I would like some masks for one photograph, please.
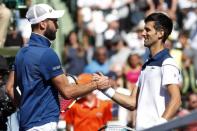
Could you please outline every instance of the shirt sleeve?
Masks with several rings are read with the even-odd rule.
[[[46,51],[43,55],[41,59],[40,65],[40,69],[43,76],[44,76],[45,80],[48,80],[56,76],[63,74],[63,72],[60,61],[56,53],[51,49],[50,49]]]
[[[162,65],[162,75],[163,73],[162,81],[162,85],[164,86],[170,84],[180,84],[181,82],[181,74],[179,69],[175,62],[171,60],[167,60],[170,62],[164,62],[166,63]]]

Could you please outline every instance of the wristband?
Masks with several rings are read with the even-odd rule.
[[[115,92],[116,91],[112,88],[109,88],[105,90],[104,89],[103,93],[110,98],[112,98],[114,96]]]

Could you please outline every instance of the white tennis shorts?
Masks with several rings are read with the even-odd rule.
[[[39,126],[33,127],[27,130],[28,131],[57,131],[57,122],[49,122],[51,123],[47,123],[43,125]]]

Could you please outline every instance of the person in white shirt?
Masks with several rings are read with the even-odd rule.
[[[144,64],[136,86],[130,96],[123,95],[117,92],[112,88],[108,88],[107,90],[103,91],[103,93],[119,104],[126,108],[130,110],[137,109],[136,122],[136,130],[141,130],[145,129],[164,123],[173,118],[181,104],[181,98],[180,91],[179,87],[181,82],[180,71],[174,60],[170,55],[168,49],[165,49],[164,45],[167,38],[170,34],[172,30],[173,26],[172,21],[168,16],[162,13],[153,13],[145,18],[145,27],[143,31],[144,43],[145,47],[149,48],[150,52],[150,57]]]

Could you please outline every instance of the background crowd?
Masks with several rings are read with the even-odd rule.
[[[67,8],[71,19],[74,24],[74,28],[67,34],[59,34],[61,35],[65,35],[64,43],[61,44],[62,52],[60,53],[65,71],[67,73],[77,76],[83,73],[90,73],[101,72],[115,80],[117,84],[116,90],[129,95],[135,87],[136,82],[140,73],[142,65],[149,55],[148,51],[144,46],[142,34],[144,23],[143,21],[144,17],[153,12],[160,11],[167,13],[173,20],[174,26],[173,31],[165,44],[168,49],[177,62],[181,70],[182,76],[182,84],[181,89],[183,104],[176,116],[179,117],[186,115],[190,112],[197,109],[197,0],[61,0]],[[16,46],[25,47],[31,33],[31,29],[30,25],[24,16],[28,8],[32,4],[32,0],[20,1],[27,7],[20,11],[14,8],[16,7],[7,1],[0,0],[0,48]],[[114,103],[99,92],[94,92],[87,97],[87,101],[80,101],[77,106],[81,104],[85,107],[80,110],[87,110],[90,114],[93,108],[99,108],[98,104],[98,100],[107,101],[108,104],[101,104],[104,108],[99,110],[97,114],[101,119],[98,123],[101,126],[107,123],[116,123],[133,127],[135,122],[134,116],[136,111],[130,112]],[[80,122],[86,119],[90,120],[94,120],[93,116],[79,120],[75,114],[78,108],[73,107],[73,109],[67,113],[66,118],[63,114],[60,119],[67,121],[68,124],[75,126],[79,126],[74,122]],[[4,76],[9,64],[8,63],[6,68],[4,65],[2,70],[0,67],[0,77],[2,85],[4,84]],[[197,130],[197,125],[195,123],[184,128],[187,130]],[[102,120],[103,117],[99,115],[99,111],[105,113],[106,118]],[[1,101],[5,100],[5,97],[1,97]],[[1,60],[1,63],[6,63]],[[110,116],[110,110],[112,114]]]

